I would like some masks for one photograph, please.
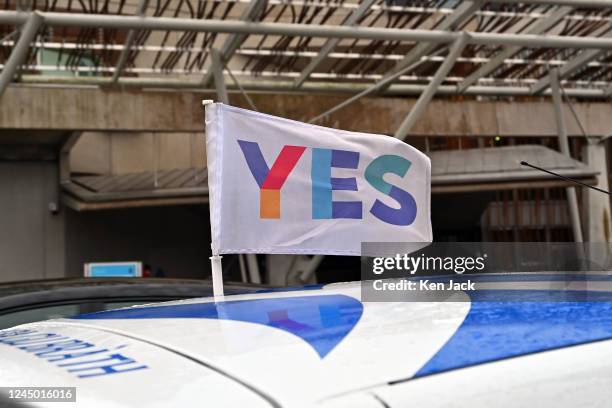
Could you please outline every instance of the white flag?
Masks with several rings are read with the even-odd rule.
[[[361,255],[361,242],[432,242],[430,215],[430,159],[415,148],[393,137],[345,131],[317,126],[215,103],[206,106],[206,133],[212,245],[213,254],[243,253]]]

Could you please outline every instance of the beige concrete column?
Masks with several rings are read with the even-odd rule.
[[[610,244],[612,231],[610,217],[610,196],[603,193],[590,189],[584,189],[583,196],[583,208],[585,209],[586,221],[585,229],[586,239],[589,243],[590,252],[589,250],[590,259],[596,263],[603,266],[610,262]],[[599,171],[596,187],[609,191],[609,185],[608,180],[609,174],[607,166],[605,143],[599,142],[597,143],[589,143],[583,149],[583,157],[585,162],[593,169]],[[592,246],[591,243],[597,243]]]

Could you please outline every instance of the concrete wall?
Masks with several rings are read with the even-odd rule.
[[[61,277],[64,273],[64,213],[52,215],[48,208],[50,202],[58,202],[57,164],[50,162],[0,162],[0,281],[7,281]]]
[[[52,162],[0,162],[0,282],[22,280],[56,278],[66,276],[81,276],[84,262],[135,260],[150,264],[154,270],[163,269],[169,277],[201,278],[209,276],[210,237],[209,216],[206,206],[183,206],[104,211],[77,213],[64,207],[54,216],[49,210],[49,202],[57,202],[58,187],[57,164]]]
[[[206,161],[205,141],[203,132],[177,133],[121,132],[84,132],[72,150],[71,157],[71,169],[73,173],[114,174],[122,174],[134,172],[153,171],[157,166],[157,170],[191,168],[204,168]]]
[[[113,90],[12,87],[0,98],[0,129],[40,129],[61,131],[85,130],[71,155],[72,172],[100,174],[120,174],[144,171],[205,166],[205,153],[202,99],[215,98],[212,93],[143,91],[137,92]],[[536,98],[514,102],[510,101],[477,101],[472,99],[458,100],[440,98],[431,102],[413,130],[412,135],[443,136],[500,136],[515,137],[528,136],[555,137],[557,133],[552,105],[549,98]],[[374,97],[364,98],[326,118],[321,124],[332,127],[374,133],[393,134],[416,100],[412,98]],[[254,92],[251,96],[261,111],[280,116],[305,121],[344,100],[346,96],[341,95],[261,93]],[[589,136],[607,134],[612,127],[612,120],[607,103],[582,102],[573,104]],[[579,126],[566,105],[568,133],[574,136],[582,136]],[[243,96],[231,92],[230,103],[247,108]],[[410,142],[417,145],[423,141],[413,137]]]
[[[206,92],[172,92],[19,87],[9,87],[0,99],[0,129],[29,129],[140,132],[202,132],[204,123],[201,99],[215,99],[214,93]],[[439,98],[430,103],[410,134],[416,135],[452,136],[557,136],[553,107],[550,98],[542,97],[518,101]],[[394,133],[415,102],[415,98],[372,97],[362,99],[330,116],[322,124],[343,129],[386,134]],[[346,95],[263,93],[252,92],[251,96],[260,111],[284,117],[305,121],[346,99]],[[588,135],[606,135],[612,128],[612,119],[608,103],[596,102],[581,102],[574,105]],[[230,104],[247,108],[247,103],[240,94],[230,93]],[[574,120],[567,120],[568,134],[579,137],[582,133]],[[572,118],[571,113],[566,105],[566,117]]]

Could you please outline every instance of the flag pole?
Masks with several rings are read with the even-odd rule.
[[[210,258],[211,264],[212,277],[213,289],[213,297],[224,297],[224,292],[222,270],[222,256],[217,254],[213,254]]]
[[[209,257],[211,264],[211,273],[213,288],[213,295],[215,298],[224,296],[223,278],[222,271],[222,256],[215,252],[211,243],[212,256]],[[207,105],[214,103],[214,100],[202,100],[202,104],[205,109]]]

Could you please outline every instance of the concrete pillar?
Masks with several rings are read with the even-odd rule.
[[[590,253],[590,259],[600,265],[605,266],[610,261],[609,256],[612,231],[610,217],[610,196],[600,192],[590,189],[584,189],[583,194],[583,207],[586,213],[586,238],[589,243]],[[599,171],[596,187],[609,191],[607,160],[606,159],[606,149],[604,143],[589,143],[583,149],[583,157],[585,162],[593,169]],[[599,243],[594,245],[590,243]]]
[[[568,133],[564,115],[563,104],[558,74],[558,70],[554,69],[550,73],[550,79],[553,103],[558,133],[559,150],[566,156],[571,157],[569,148]],[[580,217],[576,193],[577,187],[566,187],[568,207],[573,233],[574,242],[584,242],[583,234]]]
[[[0,161],[0,282],[6,281],[59,278],[64,276],[65,262],[65,208],[57,212],[49,210],[57,205],[59,192],[58,167],[56,163],[49,161],[31,161]]]

